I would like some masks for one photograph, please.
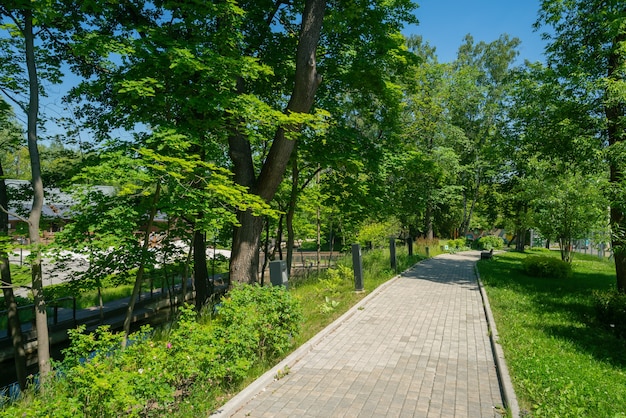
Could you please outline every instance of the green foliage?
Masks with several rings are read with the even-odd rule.
[[[385,222],[373,222],[369,221],[364,223],[358,231],[358,241],[362,246],[366,246],[370,242],[374,248],[379,248],[384,247],[389,245],[389,238],[397,236],[401,229],[398,220],[392,219]]]
[[[0,411],[0,417],[15,416],[17,410],[25,416],[119,416],[160,416],[171,410],[176,399],[185,396],[194,382],[208,382],[212,385],[225,388],[242,381],[259,360],[272,360],[286,352],[293,343],[293,337],[298,334],[302,316],[298,302],[283,288],[275,287],[243,286],[233,290],[222,305],[215,321],[196,321],[197,313],[190,307],[182,307],[176,325],[157,339],[148,326],[130,335],[126,349],[121,348],[122,334],[111,333],[108,327],[101,327],[92,333],[84,333],[85,326],[70,331],[71,345],[64,351],[65,359],[56,366],[57,377],[39,397],[37,402],[25,402],[9,406]],[[55,410],[61,404],[64,415]]]
[[[572,268],[570,263],[561,260],[550,256],[530,256],[525,258],[522,264],[524,272],[530,276],[534,277],[564,279],[572,277]]]
[[[319,309],[321,313],[326,314],[333,312],[338,307],[340,303],[339,301],[335,300],[346,286],[353,283],[354,274],[352,269],[340,263],[336,268],[329,268],[319,280],[316,286],[319,296],[323,297],[323,302],[319,304]]]
[[[626,339],[626,294],[618,292],[613,290],[614,291],[595,291],[593,294],[596,316],[600,324],[614,331],[619,336]]]
[[[219,325],[219,335],[233,347],[226,347],[226,351],[241,356],[242,360],[248,358],[273,359],[285,353],[292,343],[292,338],[298,334],[302,314],[298,301],[291,296],[282,286],[268,287],[261,287],[257,285],[241,285],[231,290],[219,309],[217,318]]]
[[[342,282],[337,288],[332,288],[333,297],[323,296],[328,312],[320,313],[320,286],[317,278],[310,278],[303,282],[293,282],[289,292],[280,287],[241,286],[233,289],[222,305],[217,305],[217,315],[199,318],[191,307],[181,307],[176,323],[170,328],[154,333],[145,328],[129,337],[129,345],[122,350],[120,344],[121,336],[103,327],[92,334],[82,334],[82,328],[70,332],[72,339],[65,361],[55,366],[57,378],[47,384],[46,390],[33,394],[28,391],[18,403],[3,406],[0,410],[0,417],[35,416],[73,417],[78,416],[189,416],[208,415],[217,408],[225,395],[239,389],[249,378],[253,378],[273,365],[271,356],[283,356],[292,345],[304,342],[368,293],[355,293],[349,256],[321,278],[329,283]],[[389,251],[372,251],[364,254],[365,286],[370,291],[396,274],[389,267]],[[400,269],[405,269],[419,260],[419,256],[407,257],[406,248],[398,248],[398,264]],[[286,367],[278,376],[283,376],[289,371]]]
[[[317,286],[319,295],[323,296],[326,295],[335,296],[339,292],[342,285],[352,280],[353,276],[353,272],[351,268],[341,264],[334,268],[330,268],[326,270],[324,274],[319,280]]]
[[[453,251],[462,250],[467,248],[467,242],[465,238],[459,238],[452,240],[448,240],[447,243],[449,250],[449,251]]]
[[[339,305],[341,303],[337,301],[330,298],[330,297],[327,296],[324,298],[324,302],[320,304],[319,308],[321,313],[324,314],[328,314],[334,311]]]
[[[497,236],[482,236],[478,241],[479,248],[486,250],[496,249],[502,249],[504,246],[504,242],[502,238]]]

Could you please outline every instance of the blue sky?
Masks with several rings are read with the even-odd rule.
[[[491,42],[497,39],[501,34],[506,33],[521,40],[519,62],[523,63],[525,59],[544,62],[543,51],[545,43],[541,40],[540,31],[534,32],[532,26],[536,20],[539,7],[539,0],[416,0],[419,5],[416,15],[420,22],[418,26],[409,26],[403,33],[408,34],[419,34],[435,48],[439,62],[449,62],[455,59],[458,48],[466,34],[471,34],[476,42],[482,41]]]

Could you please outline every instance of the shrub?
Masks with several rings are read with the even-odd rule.
[[[345,283],[351,281],[354,273],[351,268],[344,265],[339,265],[335,268],[331,268],[327,269],[323,277],[319,279],[319,281],[316,287],[320,296],[324,296],[329,295],[333,297],[340,293],[341,286]]]
[[[613,330],[619,336],[626,339],[626,294],[615,291],[597,291],[593,293],[594,304],[597,320],[603,325]]]
[[[452,251],[465,249],[467,247],[467,243],[465,238],[459,238],[452,240],[448,240],[447,243],[449,250]]]
[[[478,241],[479,248],[487,251],[493,249],[495,250],[504,248],[504,242],[502,238],[497,236],[482,236]]]
[[[213,387],[226,388],[243,380],[259,359],[272,359],[284,353],[291,346],[293,338],[299,331],[302,318],[299,302],[282,287],[244,286],[233,289],[223,303],[215,320],[198,322],[196,312],[190,306],[180,307],[180,316],[173,327],[156,338],[147,326],[130,336],[125,350],[121,348],[122,333],[112,334],[108,327],[100,327],[95,332],[86,334],[84,326],[69,331],[71,339],[70,347],[64,351],[65,357],[63,363],[55,364],[56,378],[49,382],[50,386],[32,401],[18,402],[0,409],[0,417],[21,416],[97,416],[101,417],[128,416],[165,416],[176,404],[176,400],[188,394],[191,386],[196,382],[203,382]]]
[[[571,264],[553,257],[543,256],[531,256],[524,259],[522,263],[523,269],[526,274],[533,277],[548,278],[546,277],[562,279],[571,277],[572,273]]]
[[[242,285],[231,290],[219,310],[218,321],[220,333],[234,347],[226,347],[234,353],[248,353],[241,358],[252,358],[256,356],[262,359],[272,359],[281,355],[291,346],[292,338],[299,333],[302,314],[299,302],[281,286],[271,287],[263,287],[256,285]]]

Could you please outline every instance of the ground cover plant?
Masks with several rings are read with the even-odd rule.
[[[536,250],[524,253],[510,252],[495,255],[493,260],[479,261],[478,268],[489,298],[508,366],[523,414],[538,417],[626,417],[626,341],[599,322],[595,310],[596,298],[593,292],[605,292],[615,288],[615,270],[611,260],[576,254],[572,266],[573,273],[570,278],[533,277],[523,272],[524,259],[535,256],[560,258],[559,252]]]
[[[124,350],[119,349],[121,335],[112,333],[105,328],[94,334],[86,335],[77,330],[72,332],[74,341],[62,363],[55,368],[58,377],[37,393],[28,392],[17,402],[0,408],[0,417],[27,416],[141,416],[166,416],[188,417],[207,416],[236,393],[334,320],[370,292],[396,274],[391,268],[388,249],[363,253],[364,292],[355,293],[350,257],[341,258],[335,267],[318,277],[312,276],[291,282],[287,293],[280,288],[241,286],[230,292],[230,297],[197,319],[195,313],[189,309],[182,309],[178,322],[170,328],[152,331],[145,327],[129,339],[133,342]],[[423,255],[408,256],[406,248],[399,248],[397,252],[398,271],[404,270],[422,259]]]

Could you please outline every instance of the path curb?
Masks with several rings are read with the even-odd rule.
[[[516,418],[520,417],[520,411],[519,406],[502,348],[499,342],[499,336],[493,316],[488,298],[481,279],[476,262],[474,269],[479,287],[488,324],[488,328],[490,332],[490,339],[497,371],[498,378],[500,382],[500,385],[504,402],[508,411],[512,417]]]

